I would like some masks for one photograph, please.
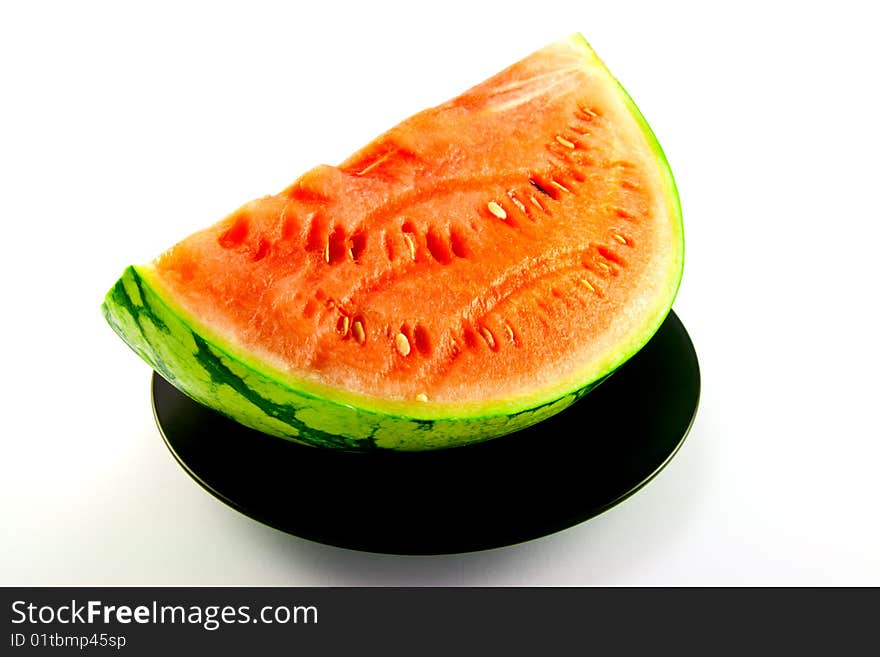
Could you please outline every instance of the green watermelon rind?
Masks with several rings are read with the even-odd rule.
[[[553,415],[573,403],[597,383],[541,405],[517,413],[478,417],[426,419],[377,412],[315,396],[284,383],[230,353],[231,349],[218,345],[223,340],[207,338],[205,329],[194,329],[180,311],[172,308],[154,289],[138,267],[128,267],[108,293],[102,306],[105,318],[120,337],[157,372],[173,385],[196,401],[258,431],[297,442],[322,447],[359,450],[380,448],[410,451],[436,449],[477,442],[519,430]]]
[[[102,309],[108,322],[124,341],[163,377],[188,396],[246,426],[271,435],[309,445],[339,449],[431,450],[469,444],[518,431],[562,411],[601,383],[642,348],[659,329],[670,310],[680,284],[683,267],[684,242],[678,191],[665,155],[654,134],[634,102],[580,34],[570,36],[567,44],[582,52],[584,67],[608,82],[639,127],[662,175],[674,237],[666,285],[642,324],[602,360],[545,389],[534,391],[524,398],[458,405],[397,402],[365,397],[289,375],[233,345],[176,304],[153,275],[151,266],[130,266],[106,296]]]

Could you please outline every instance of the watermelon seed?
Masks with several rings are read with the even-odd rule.
[[[517,208],[518,207],[523,213],[527,214],[525,205],[516,197],[513,190],[509,190],[507,193],[508,196]]]
[[[366,174],[371,170],[382,163],[390,156],[392,152],[388,151],[376,158],[366,166],[354,174],[358,176],[362,176]]]
[[[611,270],[610,266],[603,262],[597,262],[596,265],[606,273],[610,273],[612,271]]]
[[[580,280],[579,278],[580,283],[587,287],[590,291],[595,293],[596,289],[594,287],[590,282],[585,279],[581,278]]]
[[[592,108],[588,107],[578,104],[577,109],[582,113],[591,117],[585,120],[591,120],[595,118],[599,118],[599,114],[596,113]],[[577,111],[575,111],[575,115],[578,115]]]
[[[490,349],[495,350],[497,349],[497,345],[493,335],[491,331],[486,327],[484,326],[480,328],[480,333],[486,342]]]
[[[410,343],[406,335],[400,332],[398,332],[395,337],[395,344],[396,348],[400,355],[405,357],[408,356],[411,351]]]
[[[510,342],[516,344],[516,337],[512,327],[506,320],[504,323],[504,328],[507,336]]]
[[[342,315],[337,322],[337,330],[343,338],[347,337],[349,332],[350,318],[346,315]]]
[[[410,233],[404,232],[403,236],[406,241],[408,245],[411,257],[414,262],[416,258],[416,246],[413,238]]]
[[[507,214],[503,207],[494,201],[490,201],[487,205],[488,210],[495,216],[503,221],[507,218]]]
[[[559,143],[567,148],[571,149],[575,149],[575,144],[567,139],[557,134],[555,138],[558,143]]]
[[[361,345],[365,343],[366,336],[362,322],[359,320],[355,320],[351,328],[356,341]]]
[[[615,233],[614,232],[613,236],[615,240],[624,245],[628,245],[628,240],[627,242],[626,238],[619,234]]]
[[[348,249],[348,254],[352,261],[357,261],[365,249],[367,242],[367,235],[363,232],[357,232],[350,238],[350,246]]]
[[[541,210],[545,212],[546,212],[546,210],[540,202],[534,195],[530,195],[530,201]]]
[[[557,181],[552,179],[549,183],[561,191],[570,193],[572,191]]]
[[[422,402],[426,402],[429,400],[428,399],[427,395],[423,393],[420,393],[416,395],[416,400]]]
[[[340,226],[335,226],[326,239],[324,247],[324,260],[329,264],[333,264],[338,263],[344,259],[348,250],[348,241],[344,231]]]
[[[622,208],[614,206],[613,209],[617,216],[627,219],[634,219],[636,218],[633,214],[626,210]]]

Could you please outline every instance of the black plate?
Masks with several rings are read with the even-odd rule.
[[[247,516],[289,533],[323,543],[360,550],[404,554],[436,554],[472,551],[514,544],[568,528],[611,508],[648,483],[673,458],[692,424],[698,404],[700,384],[699,366],[693,345],[678,317],[672,312],[645,348],[598,388],[565,411],[531,428],[477,445],[420,453],[349,453],[302,446],[250,430],[197,403],[154,374],[152,386],[154,415],[168,447],[187,472],[210,493]]]

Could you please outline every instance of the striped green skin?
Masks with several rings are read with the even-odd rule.
[[[456,419],[420,419],[388,414],[324,399],[293,388],[235,357],[196,330],[161,298],[136,268],[130,266],[105,297],[102,309],[107,321],[120,337],[157,372],[191,398],[249,427],[274,436],[319,447],[353,450],[390,449],[408,451],[437,449],[473,443],[517,431],[558,413],[594,388],[598,381],[534,408],[515,413]]]

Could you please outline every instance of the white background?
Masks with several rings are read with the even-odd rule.
[[[0,239],[2,247],[2,455],[0,459],[0,584],[559,585],[880,584],[878,283],[877,254],[880,221],[878,64],[880,60],[870,3],[738,3],[514,2],[498,3],[351,3],[205,3],[3,3],[0,15]],[[149,401],[149,369],[114,336],[99,312],[100,299],[128,263],[147,261],[185,235],[213,222],[251,198],[278,191],[316,163],[335,163],[407,115],[450,97],[551,41],[580,30],[637,101],[665,149],[681,189],[687,240],[685,277],[675,308],[695,342],[704,374],[701,408],[691,435],[676,458],[647,488],[604,515],[553,536],[501,550],[443,557],[406,557],[366,554],[310,543],[253,522],[210,497],[177,466],[155,428]]]

